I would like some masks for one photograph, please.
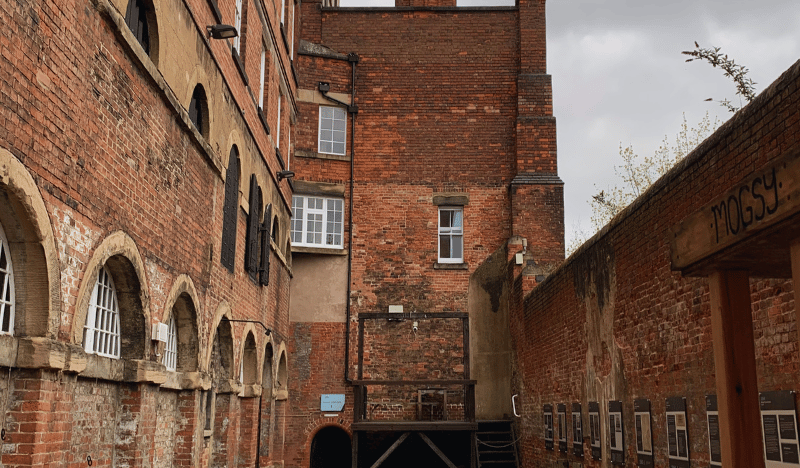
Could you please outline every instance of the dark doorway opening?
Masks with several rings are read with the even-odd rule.
[[[312,441],[310,459],[310,468],[351,468],[352,463],[351,442],[350,436],[343,429],[333,426],[321,429],[317,433]]]

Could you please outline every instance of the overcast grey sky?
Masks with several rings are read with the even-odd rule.
[[[588,201],[593,193],[618,183],[613,166],[620,163],[618,147],[632,145],[640,155],[651,155],[667,135],[671,143],[680,128],[683,112],[690,126],[698,123],[706,112],[724,122],[732,115],[715,102],[704,102],[705,98],[726,99],[737,102],[734,85],[717,69],[700,62],[686,63],[681,51],[692,49],[694,41],[705,47],[718,46],[737,62],[749,68],[759,93],[800,57],[800,0],[674,0],[669,2],[634,0],[549,0],[547,5],[548,49],[548,72],[553,76],[554,114],[557,120],[559,174],[565,182],[565,228],[568,245],[577,228],[590,231],[591,210]],[[341,6],[393,6],[394,0],[341,0]],[[459,5],[514,5],[514,0],[459,0]]]

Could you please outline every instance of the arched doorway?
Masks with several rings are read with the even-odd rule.
[[[330,426],[319,430],[312,440],[310,458],[310,468],[350,468],[352,464],[351,461],[351,439],[347,432],[340,428],[335,426]]]

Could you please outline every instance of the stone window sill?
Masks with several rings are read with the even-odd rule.
[[[317,254],[325,255],[344,256],[348,253],[347,249],[338,249],[322,248],[314,247],[296,246],[292,246],[292,254],[296,253]]]
[[[436,262],[438,263],[434,263],[434,270],[468,270],[468,263],[440,263]]]

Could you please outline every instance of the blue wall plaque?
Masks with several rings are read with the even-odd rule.
[[[342,411],[345,403],[345,394],[321,394],[321,411]]]

